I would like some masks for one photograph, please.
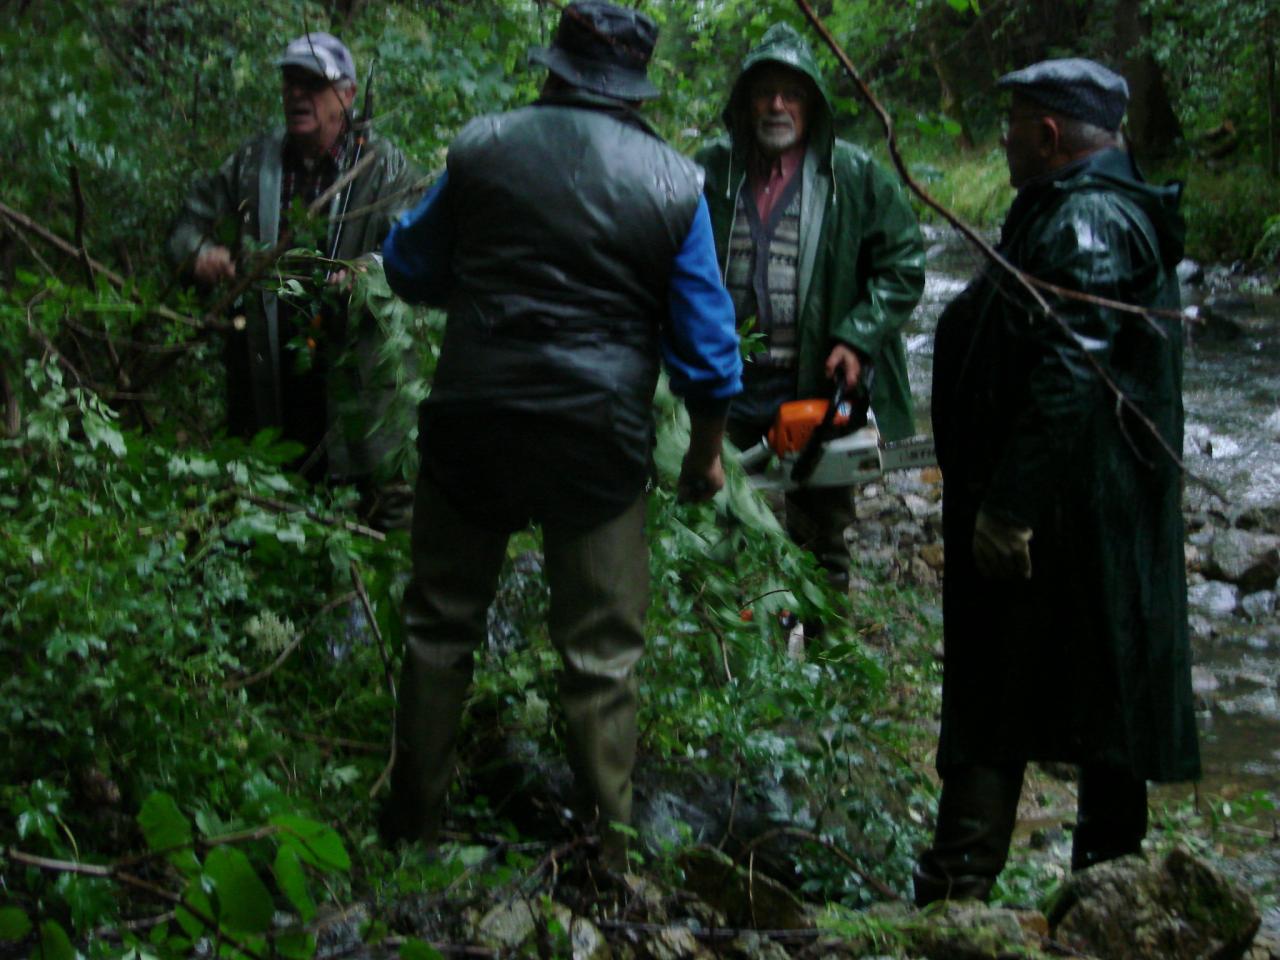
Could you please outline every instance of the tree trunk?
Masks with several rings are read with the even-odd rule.
[[[962,149],[972,149],[974,144],[962,99],[957,94],[952,80],[950,68],[941,55],[937,41],[934,37],[930,37],[927,43],[930,60],[938,79],[940,91],[940,108],[944,116],[958,124],[960,128],[958,139]]]
[[[1130,100],[1127,115],[1127,127],[1135,152],[1142,157],[1158,157],[1168,154],[1181,135],[1180,123],[1172,108],[1160,68],[1149,52],[1137,52],[1141,44],[1150,35],[1150,21],[1141,11],[1141,0],[1115,0],[1115,24],[1116,52],[1121,60],[1122,71],[1130,87]]]

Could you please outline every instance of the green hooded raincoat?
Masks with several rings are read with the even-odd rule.
[[[729,133],[700,151],[695,158],[706,172],[705,189],[722,266],[727,263],[728,243],[740,190],[744,190],[751,133],[745,76],[756,66],[775,62],[809,76],[820,94],[810,119],[809,145],[802,169],[798,317],[799,347],[798,396],[828,397],[823,366],[833,345],[841,340],[872,360],[876,369],[871,402],[882,435],[890,441],[915,433],[905,350],[899,333],[922,294],[924,283],[924,250],[917,220],[896,180],[859,148],[834,136],[831,101],[812,53],[802,37],[786,23],[772,26],[744,61],[723,116]]]
[[[1012,279],[991,265],[944,311],[937,328],[932,403],[936,444],[944,478],[945,581],[944,585],[945,661],[939,769],[1041,760],[1114,765],[1141,779],[1165,781],[1197,777],[1200,765],[1191,691],[1179,467],[1182,444],[1182,334],[1177,316],[1138,315],[1076,300],[1051,299],[1057,320],[1032,307]],[[1176,312],[1180,301],[1174,267],[1182,256],[1184,225],[1178,210],[1181,187],[1146,185],[1124,153],[1112,148],[1023,186],[1004,225],[1000,249],[1011,263],[1041,280],[1104,298]],[[982,578],[974,566],[971,544],[978,509],[1033,530],[1030,581],[998,582]],[[1122,404],[1105,380],[1113,382],[1132,406]]]

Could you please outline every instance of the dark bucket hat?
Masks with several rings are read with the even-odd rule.
[[[580,0],[563,9],[555,37],[550,48],[532,48],[528,55],[530,62],[543,66],[566,82],[590,92],[623,100],[643,100],[659,96],[659,91],[647,78],[647,67],[659,32],[653,20],[638,11],[595,0]]]

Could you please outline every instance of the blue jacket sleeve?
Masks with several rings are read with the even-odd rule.
[[[452,286],[451,255],[455,227],[452,203],[448,191],[448,174],[446,170],[433,185],[416,207],[404,215],[394,224],[383,245],[385,275],[393,291],[405,301],[439,307],[446,305]]]
[[[741,392],[742,363],[732,301],[721,281],[707,202],[701,198],[690,230],[674,262],[669,295],[669,322],[662,331],[661,348],[673,392],[682,397],[690,412],[703,415],[724,415],[731,398]]]

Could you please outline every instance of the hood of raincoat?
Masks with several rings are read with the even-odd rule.
[[[1006,236],[1026,224],[1033,212],[1055,206],[1063,194],[1094,191],[1119,193],[1141,209],[1156,232],[1162,264],[1167,270],[1173,270],[1184,255],[1186,226],[1180,207],[1183,185],[1179,182],[1158,185],[1147,182],[1130,156],[1121,149],[1106,149],[1029,182],[1019,191],[1006,222]]]
[[[823,157],[828,157],[834,140],[832,107],[829,93],[811,49],[802,36],[789,24],[779,23],[769,28],[758,45],[749,52],[743,61],[722,116],[733,143],[735,153],[745,150],[752,142],[752,135],[747,77],[755,69],[766,64],[777,64],[800,72],[812,82],[819,96],[812,104],[808,141],[811,146],[820,147]]]

